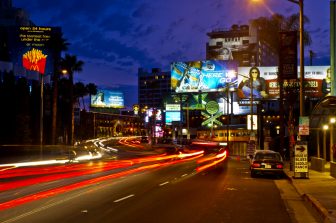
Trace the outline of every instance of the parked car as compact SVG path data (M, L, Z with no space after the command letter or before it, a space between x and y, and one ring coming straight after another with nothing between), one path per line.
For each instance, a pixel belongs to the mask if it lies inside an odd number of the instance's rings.
M142 142L140 143L149 143L148 136L142 136L140 141Z
M250 165L251 177L255 177L259 174L260 175L272 174L276 176L283 177L284 173L283 171L284 165L283 160L279 152L277 152L270 150L257 150L254 154L250 161Z

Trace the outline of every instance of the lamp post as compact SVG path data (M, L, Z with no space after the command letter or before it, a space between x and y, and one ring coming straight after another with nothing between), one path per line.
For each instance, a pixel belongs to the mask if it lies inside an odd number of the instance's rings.
M300 116L303 116L304 114L304 71L304 53L303 34L304 30L303 17L303 0L287 0L289 1L299 5L299 12L300 22L299 20L300 26L299 24L300 34L299 32L300 38L299 42L300 48Z
M336 118L332 117L331 119L330 117L330 147L329 145L330 149L330 161L333 162L333 144L334 146L333 137L334 131L333 133L334 127L334 125L336 121Z
M327 125L323 125L323 157L325 161L326 159L326 132L329 128L329 126Z

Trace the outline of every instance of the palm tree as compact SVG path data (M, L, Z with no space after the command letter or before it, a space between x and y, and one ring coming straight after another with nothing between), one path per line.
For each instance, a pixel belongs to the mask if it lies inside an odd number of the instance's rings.
M61 53L62 51L66 51L68 48L69 43L68 43L66 39L63 38L63 33L59 32L61 33L56 34L54 38L52 40L52 45L54 48L53 56L54 60L54 65L53 86L53 91L52 112L52 127L51 140L51 144L55 144L56 136L57 125L57 121L58 91L58 84L60 71Z
M92 95L96 95L97 93L97 86L95 84L91 83L90 83L86 85L86 88L89 95L89 99L91 103L91 97Z
M76 101L77 101L79 108L80 106L80 97L82 100L82 105L85 111L84 95L85 97L88 93L86 86L81 82L77 82L76 84L75 82L74 89L74 95Z
M83 61L76 59L78 58L74 55L66 54L64 58L62 58L61 64L62 68L66 70L68 75L69 75L70 89L69 88L70 94L69 92L70 102L71 124L70 136L69 143L70 145L74 145L74 93L73 78L74 72L81 72L83 67L84 63Z
M251 21L252 25L256 27L258 31L259 37L264 40L277 52L279 52L279 47L280 43L279 36L275 34L281 31L295 31L299 30L299 14L294 14L287 17L279 14L274 14L270 17L260 17ZM305 31L303 34L304 38L304 45L311 45L311 38L308 32ZM308 17L304 16L304 24L310 23ZM299 34L298 36L298 42L299 40Z

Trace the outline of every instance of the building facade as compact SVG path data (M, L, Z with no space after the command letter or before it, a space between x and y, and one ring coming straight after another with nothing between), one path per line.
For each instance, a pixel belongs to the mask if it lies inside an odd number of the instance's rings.
M171 94L171 79L170 72L164 72L157 68L153 68L150 72L142 68L138 69L138 102L141 110L151 108L164 108L164 99Z
M278 64L278 59L277 55L274 50L270 47L268 43L261 39L259 37L257 28L251 24L249 25L234 25L229 29L220 29L214 30L208 33L209 40L206 46L206 59L229 60L235 60L239 62L239 66L273 66Z

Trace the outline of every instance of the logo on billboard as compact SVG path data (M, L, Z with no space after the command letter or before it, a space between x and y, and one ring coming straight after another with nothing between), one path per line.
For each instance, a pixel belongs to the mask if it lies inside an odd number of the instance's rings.
M45 72L45 68L47 55L44 55L41 50L38 50L34 48L24 54L23 54L22 58L23 66L28 70L36 71L42 74L46 73Z

